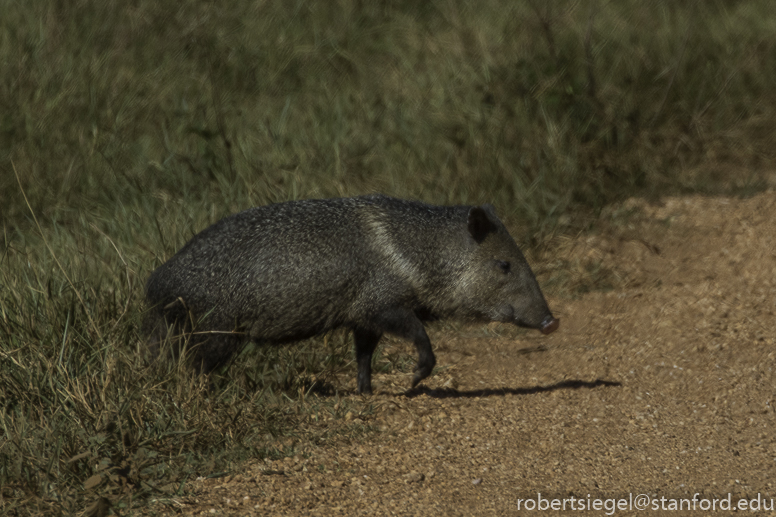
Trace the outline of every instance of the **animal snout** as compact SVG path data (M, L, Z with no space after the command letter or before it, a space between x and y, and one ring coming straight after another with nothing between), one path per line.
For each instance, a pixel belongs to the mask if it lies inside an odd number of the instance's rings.
M559 328L559 320L551 315L548 315L544 320L541 325L541 332L544 334L549 334L553 332Z

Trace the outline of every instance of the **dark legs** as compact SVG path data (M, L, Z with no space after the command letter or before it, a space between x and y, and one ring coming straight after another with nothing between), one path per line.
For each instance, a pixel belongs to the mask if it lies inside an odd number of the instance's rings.
M421 381L430 375L436 363L435 357L428 337L422 323L412 311L404 309L395 309L379 314L372 322L372 327L380 330L367 330L360 328L354 329L355 346L358 369L358 376L357 389L358 393L371 393L371 357L383 331L414 342L418 353L418 363L412 381L413 388Z
M413 376L412 383L413 389L421 381L430 375L436 363L436 360L429 339L421 322L415 317L414 320L418 327L413 329L413 333L404 337L414 340L418 354L418 362Z
M371 359L376 346L380 339L382 334L356 328L354 332L355 349L358 368L357 379L357 392L361 394L372 394L371 379Z

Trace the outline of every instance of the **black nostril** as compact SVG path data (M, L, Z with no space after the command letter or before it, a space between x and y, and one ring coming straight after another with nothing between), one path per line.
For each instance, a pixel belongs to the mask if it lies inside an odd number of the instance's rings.
M549 334L553 332L559 328L559 319L555 318L552 316L548 316L543 322L541 326L541 332L544 334Z

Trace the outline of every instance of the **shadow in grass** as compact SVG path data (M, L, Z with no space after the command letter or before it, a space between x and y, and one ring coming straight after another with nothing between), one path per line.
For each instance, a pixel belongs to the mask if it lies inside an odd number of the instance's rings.
M549 349L543 345L533 347L529 347L518 349L514 352L520 355L528 355L532 353L545 352Z
M620 382L598 379L594 381L568 380L545 386L539 386L524 388L491 388L476 390L461 391L450 388L444 388L432 389L424 387L419 387L411 389L400 395L405 397L412 398L422 395L440 399L447 398L466 398L496 396L503 396L508 394L519 395L527 395L558 390L565 389L579 389L583 388L590 389L600 387L618 387L622 385Z

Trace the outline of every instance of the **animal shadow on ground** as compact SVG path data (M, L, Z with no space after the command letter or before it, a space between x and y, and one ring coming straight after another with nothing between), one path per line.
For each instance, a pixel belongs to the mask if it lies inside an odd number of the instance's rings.
M564 389L579 389L583 388L590 389L600 387L618 387L622 385L620 382L601 379L597 379L593 381L573 380L567 380L546 386L539 386L520 388L488 388L476 390L458 390L450 388L439 388L433 389L421 386L408 390L399 396L413 398L422 395L426 395L430 397L439 399L450 398L467 398L511 395L527 395Z

